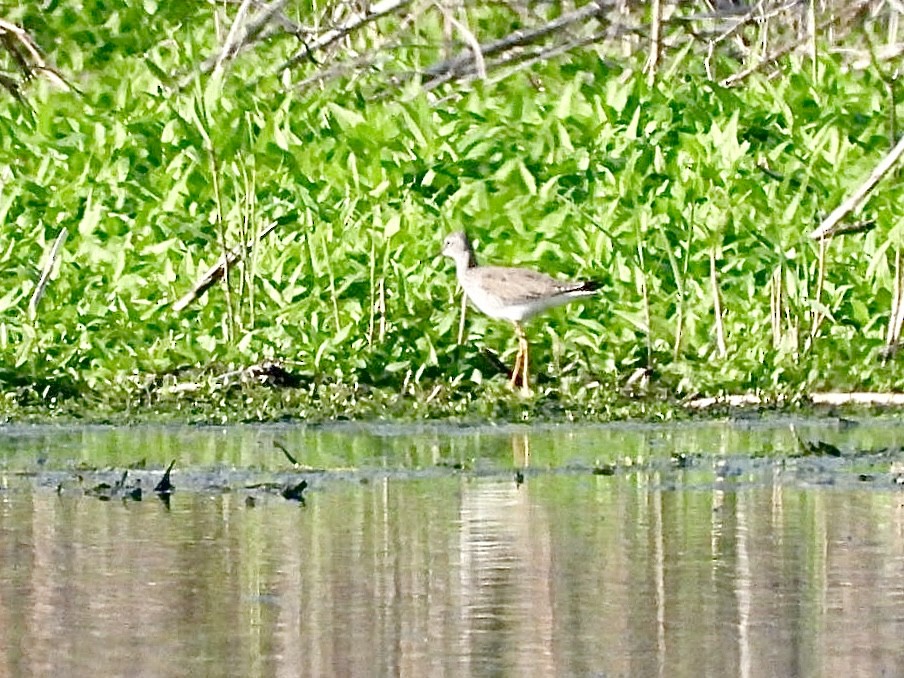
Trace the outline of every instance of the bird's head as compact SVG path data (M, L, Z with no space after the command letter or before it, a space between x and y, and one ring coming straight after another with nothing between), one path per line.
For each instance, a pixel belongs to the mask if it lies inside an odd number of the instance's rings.
M471 244L465 232L463 231L458 231L447 235L443 243L441 253L445 256L452 258L456 263L457 266L471 267L476 265L475 255Z

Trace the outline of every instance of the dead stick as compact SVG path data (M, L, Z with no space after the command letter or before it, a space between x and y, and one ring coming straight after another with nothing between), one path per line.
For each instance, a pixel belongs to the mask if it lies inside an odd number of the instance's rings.
M460 346L464 344L466 325L467 303L467 296L463 294L462 299L460 318L457 339L457 345Z
M904 393L898 392L890 392L886 393L878 392L816 392L806 396L814 405L856 405L879 406L904 406ZM772 403L790 402L792 398L782 395L771 397L762 396L755 394L736 394L714 397L700 397L686 402L687 407L694 409L705 409L717 406L737 407L762 405Z
M902 279L902 273L901 266L902 260L900 248L896 248L895 267L895 283L894 294L892 302L892 313L889 323L889 329L886 343L886 347L890 349L898 344L904 324L904 279Z
M220 68L225 61L234 57L252 43L261 39L267 25L272 22L279 22L287 32L299 35L303 29L297 26L293 29L287 26L283 20L288 21L282 13L286 0L277 0L265 6L260 3L252 3L261 8L257 14L246 22L247 9L245 0L241 0L239 11L228 36L219 52L208 57L201 65L199 70L201 74L208 74L216 68ZM194 80L194 73L187 73L178 84L179 88L184 88ZM240 26L245 30L240 36L238 30Z
M715 256L715 246L710 249L710 275L711 289L713 300L713 307L715 323L717 348L721 358L727 357L727 350L719 289Z
M244 0L240 6L235 19L228 33L221 50L215 59L214 70L220 69L227 57L233 54L237 51L240 41L238 37L248 14L250 5L252 0Z
M326 31L294 54L278 68L279 72L289 69L311 56L311 54L336 42L358 28L388 14L392 13L405 6L411 4L412 0L383 0L369 6L366 14L354 16L345 22L334 28Z
M481 45L479 50L484 59L503 51L533 43L549 35L574 24L582 22L590 18L608 13L612 8L611 3L597 0L572 12L563 15L541 26L529 30L519 29L500 39ZM472 53L469 51L426 68L427 77L424 88L431 89L442 84L467 71L472 65L474 58Z
M662 13L661 0L653 0L651 7L651 47L647 67L647 79L649 87L653 87L655 83L657 68L659 63L661 52L661 27Z
M863 183L826 218L819 227L810 233L810 239L820 239L830 234L835 225L849 213L858 207L886 173L891 169L904 153L904 137L902 137L889 153L881 160Z
M219 280L223 278L227 270L240 260L254 247L254 243L248 243L239 245L224 253L212 267L205 272L191 290L173 304L173 311L180 312L202 295ZM257 242L262 240L279 226L279 222L273 221L258 235Z
M825 313L821 308L821 300L824 288L826 272L826 255L827 245L825 239L821 239L819 244L818 271L817 285L815 299L816 303L812 312L812 319L809 337L805 345L805 350L809 350L814 343L821 324L825 317Z
M730 87L740 82L767 65L774 62L806 42L811 38L808 34L781 47L752 66L742 71L723 79L719 84L723 87ZM821 32L842 21L852 18L869 5L872 0L862 0L850 8L823 22L816 28L817 32Z
M26 77L30 77L35 70L42 74L49 80L63 89L69 90L73 89L69 84L55 68L46 62L36 44L29 34L23 29L7 21L0 19L0 37L11 57L15 60ZM16 46L17 43L27 54L27 58Z
M64 227L60 232L54 242L45 260L41 275L35 289L29 304L29 311L32 318L36 318L37 307L43 297L60 250L68 235L68 230Z

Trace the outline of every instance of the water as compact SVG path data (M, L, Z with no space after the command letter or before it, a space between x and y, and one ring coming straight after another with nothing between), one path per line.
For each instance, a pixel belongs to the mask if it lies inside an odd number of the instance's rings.
M300 676L426 675L597 676L901 676L904 628L904 494L894 472L904 428L890 420L850 428L836 424L797 422L800 435L838 444L845 456L799 456L788 423L656 427L498 428L291 427L87 429L7 429L0 441L0 676ZM144 459L144 500L100 500L84 491ZM167 505L148 490L172 457L176 490ZM301 476L311 481L303 506L268 488ZM277 440L312 468L296 473L272 441ZM523 483L517 483L512 469L528 463Z

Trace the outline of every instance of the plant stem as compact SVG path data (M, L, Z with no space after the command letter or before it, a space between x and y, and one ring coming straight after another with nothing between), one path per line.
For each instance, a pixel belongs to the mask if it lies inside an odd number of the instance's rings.
M818 259L818 273L814 307L811 318L811 324L809 336L805 347L805 351L809 350L814 342L820 326L825 314L820 307L824 284L826 268L826 250L827 246L825 238L820 240Z
M226 228L223 218L222 201L218 163L215 150L210 143L208 149L216 209L216 221L220 242L222 258L227 258L230 250L227 243ZM230 268L227 266L224 270L224 278L227 313L227 322L226 341L231 343L236 335L236 322L232 298Z
M649 87L653 87L656 80L657 68L659 63L661 50L661 25L662 13L661 0L652 0L651 7L651 41L650 52L647 64L647 83Z
M718 284L715 251L715 244L710 250L710 277L715 321L716 339L719 356L724 359L727 355L727 351L722 314L722 310Z

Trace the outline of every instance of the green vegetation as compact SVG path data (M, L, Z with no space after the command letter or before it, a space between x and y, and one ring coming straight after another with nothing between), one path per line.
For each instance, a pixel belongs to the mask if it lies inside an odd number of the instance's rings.
M815 242L807 234L858 186L895 142L901 84L896 75L897 18L888 3L813 3L809 12L729 17L707 16L705 3L639 3L633 14L606 9L515 49L472 50L593 6L472 3L460 7L408 2L283 70L279 66L343 22L353 25L357 3L286 2L236 56L210 69L239 16L237 35L279 3L52 2L7 9L3 18L24 28L72 90L61 87L39 69L26 81L15 37L4 34L0 99L0 374L7 417L42 413L207 418L478 416L490 418L671 416L673 403L696 394L759 392L795 396L816 390L894 390L904 385L895 357L895 310L901 296L904 204L899 183L887 176L851 220L875 221L873 230ZM510 363L516 347L511 327L469 312L459 346L460 301L451 264L437 255L444 234L467 228L483 260L530 265L550 273L601 279L602 298L553 311L529 325L538 393L527 400L509 392L487 349ZM178 310L173 306L229 248L248 246L249 252L225 277ZM651 369L645 398L618 395L638 368ZM651 27L656 6L662 11L660 55L650 76ZM54 264L42 296L32 304L45 262ZM293 23L309 28L303 43L285 30ZM52 245L65 228L67 236L51 260Z

